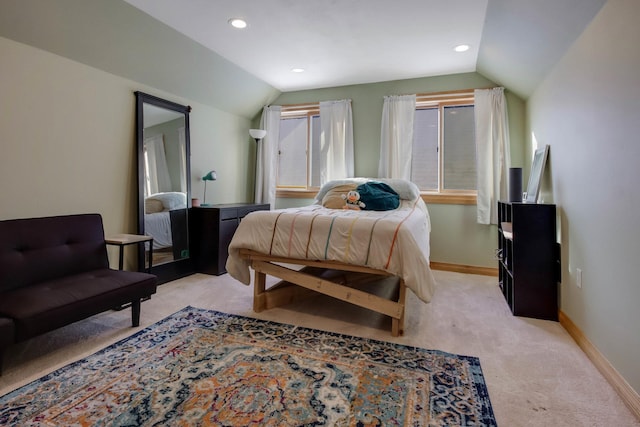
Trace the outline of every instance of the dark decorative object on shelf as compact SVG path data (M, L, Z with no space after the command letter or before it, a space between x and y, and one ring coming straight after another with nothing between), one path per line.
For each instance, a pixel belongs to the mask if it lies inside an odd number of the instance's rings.
M509 194L509 202L520 202L523 200L522 185L522 168L509 168L509 178L508 182Z

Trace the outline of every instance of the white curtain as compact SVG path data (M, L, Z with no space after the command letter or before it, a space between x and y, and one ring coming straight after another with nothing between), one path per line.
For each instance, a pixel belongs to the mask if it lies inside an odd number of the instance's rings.
M475 90L475 128L477 155L477 222L481 224L497 224L497 201L507 197L507 176L510 165L510 147L507 106L503 88Z
M411 165L413 138L414 121L416 105L416 94L411 95L395 96L384 97L383 110L381 124L380 156L379 163L378 178L396 178L410 180L411 176Z
M276 198L276 176L278 159L277 157L279 137L281 106L266 106L263 110L261 120L261 129L267 130L266 136L258 143L257 150L256 172L255 185L255 203L269 203L274 209Z
M186 143L185 128L181 126L178 130L178 136L179 150L178 150L180 158L180 173L179 177L180 181L180 191L186 193L187 191L187 181L186 160Z
M145 179L146 183L145 188L145 197L160 192L171 191L171 181L167 164L166 155L164 145L163 134L144 139L145 170L146 174Z
M354 176L354 162L353 133L351 100L339 100L335 101L326 101L320 102L320 117L321 125L320 148L321 156L319 164L320 170L320 186L331 180L349 178Z

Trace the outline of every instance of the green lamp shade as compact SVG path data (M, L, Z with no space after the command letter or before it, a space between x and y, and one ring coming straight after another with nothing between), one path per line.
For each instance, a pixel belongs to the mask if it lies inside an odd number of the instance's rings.
M211 170L211 171L206 174L206 175L202 177L202 179L205 183L204 187L203 202L200 206L209 206L211 205L206 203L206 187L207 181L213 181L217 179L217 175L215 170Z
M204 176L203 175L202 180L207 181L212 181L217 179L216 171L214 170L213 170L209 172Z

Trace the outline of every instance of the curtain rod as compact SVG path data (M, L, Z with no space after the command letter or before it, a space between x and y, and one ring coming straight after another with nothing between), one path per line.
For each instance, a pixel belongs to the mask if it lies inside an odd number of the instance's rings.
M501 86L489 86L487 87L483 87L464 89L448 91L432 92L428 93L420 93L416 94L416 98L421 98L432 97L445 96L455 94L459 95L468 94L473 95L473 92L477 89L493 89ZM320 101L313 103L289 104L282 105L282 110L285 111L290 110L315 109L319 108Z
M417 97L440 96L455 94L464 94L468 93L473 94L474 91L478 89L493 89L501 86L490 86L488 87L483 87L464 89L449 91L432 92L428 93L422 93L416 94Z
M345 99L332 100L318 101L313 103L297 104L288 104L282 105L282 109L285 110L292 109L299 110L307 108L305 109L318 109L321 102L328 102L345 101L345 100L350 102L353 101L349 98L343 98Z
M282 109L284 110L291 109L304 109L306 108L311 109L315 109L319 108L319 102L315 103L295 104L288 104L282 105Z

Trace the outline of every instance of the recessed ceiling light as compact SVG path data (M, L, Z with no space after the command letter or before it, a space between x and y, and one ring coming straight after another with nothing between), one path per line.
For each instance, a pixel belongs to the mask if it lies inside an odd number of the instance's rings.
M228 23L235 28L242 29L247 27L247 22L244 20L240 18L231 18L233 19L229 19Z
M301 73L305 71L304 68L293 68L292 67L291 72L297 73Z
M470 47L471 46L464 44L462 44L457 46L453 49L457 52L463 52L467 51Z

